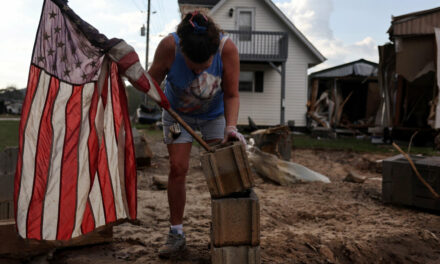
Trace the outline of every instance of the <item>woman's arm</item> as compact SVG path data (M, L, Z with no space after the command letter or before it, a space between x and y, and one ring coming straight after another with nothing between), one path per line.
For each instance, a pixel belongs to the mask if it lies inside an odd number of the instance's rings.
M148 70L148 72L153 79L160 85L164 79L170 68L174 60L175 56L175 45L174 38L171 34L161 40L156 50L153 61L151 66Z
M222 87L224 94L223 101L224 99L225 114L226 126L236 126L237 124L239 109L239 93L238 89L239 79L240 66L239 59L238 50L235 45L232 41L228 39L225 43L222 52L223 71L222 82Z

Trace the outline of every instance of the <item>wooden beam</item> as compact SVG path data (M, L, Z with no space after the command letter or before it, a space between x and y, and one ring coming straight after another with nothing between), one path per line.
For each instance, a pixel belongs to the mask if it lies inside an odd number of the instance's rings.
M400 124L400 119L402 103L402 97L404 80L402 76L400 75L398 75L397 84L397 91L395 105L395 114L393 123L396 127L397 126Z
M0 245L0 257L5 257L19 259L46 253L53 249L91 245L105 243L109 243L113 241L113 233L112 229L113 225L108 225L100 227L89 233L66 241L43 241L32 239L23 239L17 234L14 219L9 219L5 220L0 220L0 232L1 236Z
M312 82L312 88L310 102L310 112L314 112L316 106L315 106L317 98L319 85L319 79L313 79Z

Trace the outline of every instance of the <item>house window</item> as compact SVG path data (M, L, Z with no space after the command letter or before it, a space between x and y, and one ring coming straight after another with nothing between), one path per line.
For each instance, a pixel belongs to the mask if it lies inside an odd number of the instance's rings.
M251 32L253 28L253 10L251 9L244 9L242 10L238 9L237 24L237 29L241 32L239 38L240 41L250 41L251 39Z
M242 92L251 92L262 93L263 91L263 86L264 78L263 80L264 72L262 71L250 72L246 71L242 71L241 73L240 71L239 82L239 91Z

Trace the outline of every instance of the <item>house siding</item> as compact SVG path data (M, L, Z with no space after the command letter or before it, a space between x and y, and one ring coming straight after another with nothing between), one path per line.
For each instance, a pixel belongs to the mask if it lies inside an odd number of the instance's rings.
M235 30L235 16L236 8L254 8L255 12L255 31L281 31L288 32L289 39L288 52L288 59L286 63L286 68L285 121L294 120L296 126L306 126L307 80L307 74L308 64L317 63L317 60L306 46L293 33L287 26L270 8L267 4L260 0L236 0L234 1L226 1L212 16L218 25L223 29ZM247 124L249 115L257 125L267 125L272 126L280 123L281 87L281 75L267 65L264 71L264 92L260 93L240 92L240 101L239 124ZM235 8L233 17L229 17L229 8ZM251 67L247 65L244 67Z

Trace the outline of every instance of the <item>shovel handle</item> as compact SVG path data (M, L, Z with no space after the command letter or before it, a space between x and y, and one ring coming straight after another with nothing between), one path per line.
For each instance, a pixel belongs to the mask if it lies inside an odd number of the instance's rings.
M168 109L164 109L180 124L195 138L197 142L201 144L206 151L210 152L212 151L210 146L198 135L197 135L191 127L178 115L175 111L170 108Z

